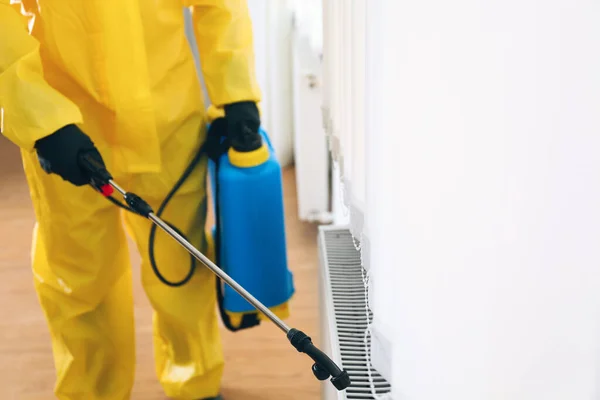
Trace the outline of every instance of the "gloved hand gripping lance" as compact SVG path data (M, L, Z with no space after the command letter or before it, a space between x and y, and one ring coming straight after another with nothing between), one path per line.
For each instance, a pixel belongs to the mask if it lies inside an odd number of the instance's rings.
M347 389L351 383L348 373L340 368L324 353L313 344L310 337L300 330L291 328L264 305L191 244L180 234L168 224L158 217L150 205L137 195L126 191L117 184L101 162L96 159L91 153L83 153L79 159L81 168L88 173L91 178L90 185L109 199L115 190L121 195L129 208L134 212L148 219L183 246L192 256L202 263L236 291L254 307L261 312L284 332L292 345L300 352L307 354L314 362L312 370L316 378L320 380L328 380L331 376L331 381L335 388L340 391Z

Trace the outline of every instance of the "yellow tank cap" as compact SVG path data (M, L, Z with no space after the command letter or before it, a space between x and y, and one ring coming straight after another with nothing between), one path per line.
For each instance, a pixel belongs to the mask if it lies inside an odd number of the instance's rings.
M268 160L270 156L268 148L264 142L263 145L258 149L248 152L242 152L236 151L232 146L228 152L229 160L231 164L237 167L244 168L249 168L254 167L260 165L264 163Z

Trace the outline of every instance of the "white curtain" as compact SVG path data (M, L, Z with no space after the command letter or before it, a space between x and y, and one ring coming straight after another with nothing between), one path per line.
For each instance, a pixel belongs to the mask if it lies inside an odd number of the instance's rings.
M365 0L324 0L324 102L323 106L326 129L329 136L330 146L334 160L338 164L343 184L344 200L351 214L351 231L358 239L363 233L366 206L365 133L365 29Z
M333 158L341 175L343 200L349 214L350 229L360 249L364 268L364 278L369 307L374 315L372 323L365 335L372 343L370 355L374 368L386 378L391 380L392 331L390 323L393 308L392 293L385 275L393 261L381 248L384 243L381 239L394 227L386 226L385 209L378 208L385 200L387 180L393 179L394 171L382 169L381 149L386 146L388 132L381 126L382 105L381 98L385 88L379 75L382 56L380 31L377 26L377 2L370 3L366 0L324 0L324 99L323 112Z

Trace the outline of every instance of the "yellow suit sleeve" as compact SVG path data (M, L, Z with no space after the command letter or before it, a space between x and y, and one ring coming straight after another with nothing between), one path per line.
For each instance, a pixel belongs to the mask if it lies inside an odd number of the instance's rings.
M44 74L40 54L40 43L29 34L25 19L14 6L10 4L10 0L0 0L0 130L8 139L23 149L29 151L33 150L36 141L41 138L47 136L63 126L72 123L82 123L82 116L77 106L47 83L44 79Z
M212 104L209 110L209 119L213 119L222 113L223 105L241 101L249 101L260 102L261 94L256 77L252 24L246 0L184 0L184 5L191 8L194 32L198 46L202 72L210 100Z

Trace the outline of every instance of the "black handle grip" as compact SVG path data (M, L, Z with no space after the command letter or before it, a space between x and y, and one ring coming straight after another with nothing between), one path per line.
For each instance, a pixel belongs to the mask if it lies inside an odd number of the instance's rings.
M103 186L109 184L109 181L113 179L112 175L108 172L104 164L95 152L87 151L79 155L79 165L90 177L93 182L99 186Z
M301 331L294 329L290 329L287 336L290 342L298 351L306 354L314 360L316 365L313 365L313 372L318 380L324 380L331 376L331 383L340 391L347 389L351 385L351 381L347 371L341 369L324 353L313 344L311 338Z

